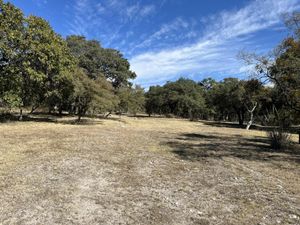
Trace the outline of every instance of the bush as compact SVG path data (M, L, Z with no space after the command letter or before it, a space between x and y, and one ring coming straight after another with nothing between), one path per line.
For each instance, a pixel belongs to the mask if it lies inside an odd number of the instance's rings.
M281 129L269 131L268 134L272 150L273 149L278 150L287 149L290 145L291 143L290 136L291 138L290 134Z

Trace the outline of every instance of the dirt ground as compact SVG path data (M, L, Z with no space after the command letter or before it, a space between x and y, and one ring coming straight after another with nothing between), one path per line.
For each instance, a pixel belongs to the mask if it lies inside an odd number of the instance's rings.
M181 225L200 224L300 224L300 152L275 153L270 150L263 131L250 131L199 122L191 122L183 120L155 118L123 118L106 120L94 120L87 123L74 125L64 120L53 122L16 122L0 124L0 224L140 224L144 225L175 224Z

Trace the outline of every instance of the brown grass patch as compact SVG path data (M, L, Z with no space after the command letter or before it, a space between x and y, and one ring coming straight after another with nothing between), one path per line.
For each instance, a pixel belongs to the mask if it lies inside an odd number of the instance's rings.
M107 120L91 119L81 124L73 124L71 119L58 119L54 122L18 122L1 124L0 147L0 224L214 224L300 224L300 152L289 152L275 153L269 148L265 132L213 126L184 120L156 118L137 118L117 117Z

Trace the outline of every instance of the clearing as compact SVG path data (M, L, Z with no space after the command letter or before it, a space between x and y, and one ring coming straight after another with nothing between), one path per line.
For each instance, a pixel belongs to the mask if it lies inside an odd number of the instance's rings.
M53 122L17 122L0 124L0 224L160 224L176 224L180 225L203 224L300 224L300 152L275 153L270 150L264 132L226 127L220 127L215 124L174 119L154 118L134 118L125 117L105 120L90 120L88 124L74 125L64 119Z

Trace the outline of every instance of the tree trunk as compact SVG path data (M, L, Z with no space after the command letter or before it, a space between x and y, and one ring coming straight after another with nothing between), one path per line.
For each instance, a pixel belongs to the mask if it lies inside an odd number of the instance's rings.
M250 120L249 121L247 125L246 130L249 130L253 122L253 112L251 112Z
M79 106L77 110L79 111L77 113L78 117L77 121L80 122L83 114L83 110L81 106Z
M22 121L23 119L23 112L22 108L20 108L19 121Z
M249 114L250 112L250 120L247 125L246 130L249 130L253 122L254 116L254 112L257 106L257 102L256 101L252 109L250 110L248 109Z
M244 121L244 117L241 112L239 112L237 113L238 117L239 125L243 125Z
M80 112L78 115L78 117L77 121L80 122L81 120L81 118L82 116Z
M59 116L63 115L62 114L62 107L60 105L59 110Z

